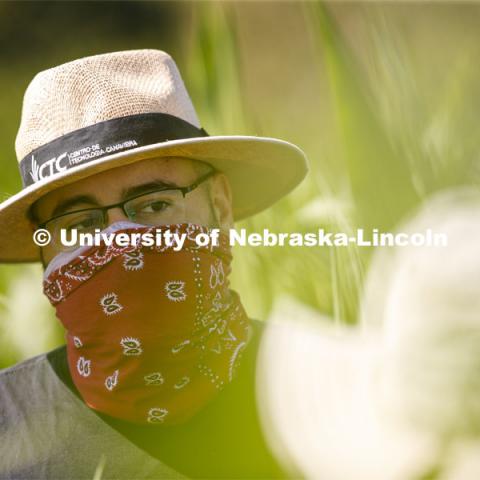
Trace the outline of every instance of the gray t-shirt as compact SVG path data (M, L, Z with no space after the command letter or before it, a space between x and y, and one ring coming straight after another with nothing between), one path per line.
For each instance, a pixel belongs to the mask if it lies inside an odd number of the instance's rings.
M104 422L64 385L55 373L47 359L46 354L42 354L0 372L0 479L90 479L98 478L133 479L176 479L185 477L160 461L150 456Z

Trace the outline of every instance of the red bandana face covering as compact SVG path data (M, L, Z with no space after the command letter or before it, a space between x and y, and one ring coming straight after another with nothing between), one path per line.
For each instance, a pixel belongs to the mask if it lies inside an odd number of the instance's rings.
M111 416L138 423L178 424L188 420L212 399L233 377L242 352L250 336L250 323L236 293L229 289L228 284L231 257L227 239L221 235L219 246L198 247L194 239L199 232L209 232L205 227L190 225L173 225L160 228L188 236L181 251L174 251L174 246L92 246L64 265L51 272L44 281L44 290L66 330L68 362L73 381L88 406ZM116 232L136 233L155 232L155 227L135 227Z

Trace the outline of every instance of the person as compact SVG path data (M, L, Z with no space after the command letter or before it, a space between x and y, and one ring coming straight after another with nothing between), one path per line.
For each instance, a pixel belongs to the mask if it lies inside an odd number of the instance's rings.
M200 124L176 65L167 53L152 49L109 53L83 58L38 73L25 93L16 149L24 189L0 204L0 261L5 262L43 262L43 290L65 329L66 345L0 371L0 478L281 478L286 475L268 447L257 408L255 384L256 355L264 324L247 316L238 294L229 288L231 254L226 235L234 222L263 210L293 189L307 175L306 155L295 145L278 139L253 136L210 136ZM187 238L182 249L173 249L174 245L113 244L67 245L62 239L63 233L149 233L167 230ZM202 247L192 241L197 232L211 233L215 229L221 230L219 245ZM41 243L40 231L48 240Z

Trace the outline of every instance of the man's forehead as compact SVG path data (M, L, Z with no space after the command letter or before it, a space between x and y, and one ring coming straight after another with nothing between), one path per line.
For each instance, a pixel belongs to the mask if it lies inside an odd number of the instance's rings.
M157 182L162 182L168 185L181 186L191 183L198 176L196 167L203 163L191 159L180 157L168 157L164 158L156 158L144 160L96 174L50 192L39 200L35 206L35 213L41 217L50 215L53 210L59 203L67 201L71 198L83 195L97 198L100 203L116 201L133 188L146 183Z
M169 158L158 158L148 159L101 172L84 179L78 181L57 191L60 193L75 189L93 188L95 189L105 186L109 188L113 188L117 187L121 189L128 187L140 179L152 179L152 175L160 175L166 179L179 180L185 179L188 180L195 177L194 160L183 158Z

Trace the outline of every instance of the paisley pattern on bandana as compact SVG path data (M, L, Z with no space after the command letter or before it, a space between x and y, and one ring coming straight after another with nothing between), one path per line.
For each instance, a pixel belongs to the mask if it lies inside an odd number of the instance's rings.
M177 234L187 233L182 251L174 251L173 246L145 247L140 245L124 247L106 246L91 247L50 273L44 281L44 290L67 331L67 355L73 381L87 405L111 416L134 422L164 425L181 423L189 419L219 393L233 378L251 334L251 325L237 294L229 288L228 279L231 257L227 236L220 235L220 246L198 247L194 240L198 233L210 233L207 228L189 224L162 226ZM116 232L138 233L153 232L157 227L131 227Z

